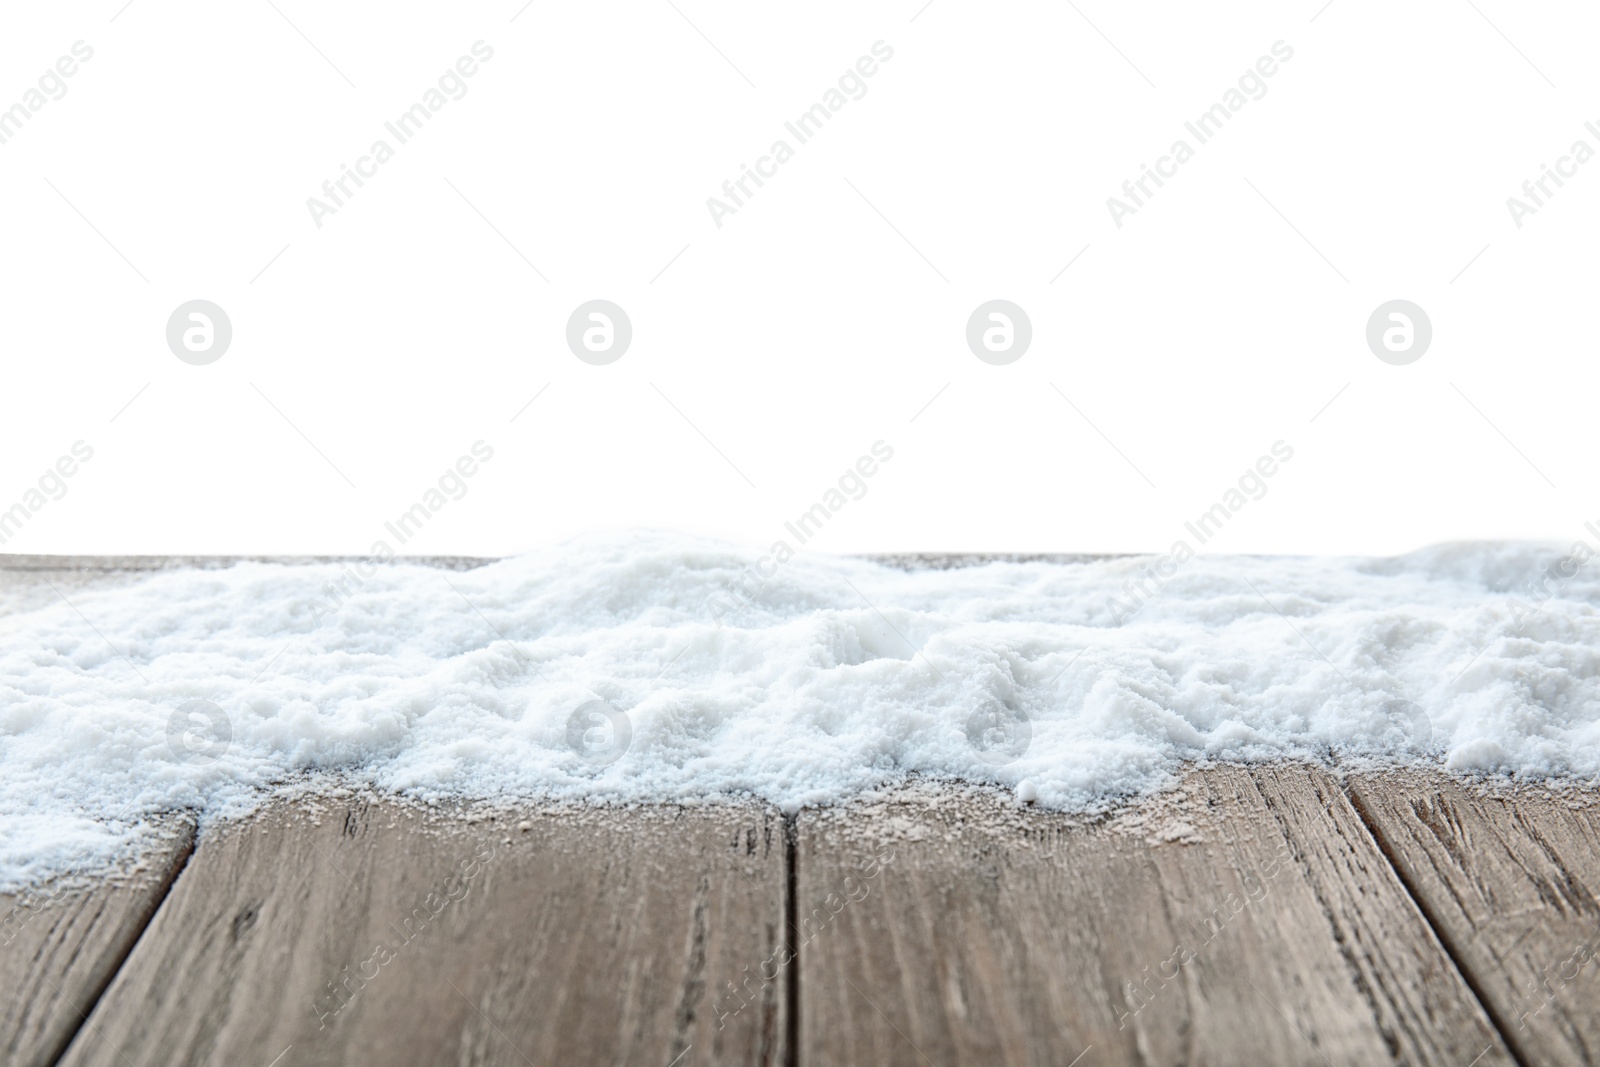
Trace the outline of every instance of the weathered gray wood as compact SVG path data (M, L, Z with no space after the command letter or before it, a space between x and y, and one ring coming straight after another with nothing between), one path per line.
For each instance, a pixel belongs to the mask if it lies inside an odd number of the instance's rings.
M203 835L195 856L64 1059L65 1064L267 1064L292 1047L282 1064L630 1064L781 1063L787 1013L780 981L760 991L753 1008L720 1020L712 1009L718 986L777 951L784 905L783 820L760 805L631 809L557 808L485 818L427 812L391 801L352 797L301 809L279 803L265 816Z
M144 572L187 569L225 569L244 562L256 562L292 565L359 562L369 558L362 556L288 556L278 555L242 556L118 555L53 555L0 553L0 571L9 571L24 575L31 573L89 573L104 574L123 571ZM393 557L393 563L422 565L454 570L469 570L495 562L495 557L445 556L402 556Z
M1001 563L1021 564L1038 562L1067 565L1081 564L1113 559L1132 558L1132 554L1035 553L893 553L865 555L861 558L906 571L929 570L947 570Z
M1537 785L1480 787L1437 773L1410 772L1353 776L1351 796L1522 1060L1530 1064L1593 1064L1600 1059L1600 827L1600 800L1593 791L1555 792Z
M190 853L194 833L193 822L185 817L167 820L132 868L91 888L46 886L8 896L0 895L0 1062L11 1067L40 1067L55 1063L152 917Z
M1098 822L1021 809L990 793L920 788L799 817L797 851L802 1063L943 1064L1366 1064L1396 1062L1480 1067L1511 1062L1496 1032L1337 786L1322 771L1289 767L1255 772L1225 767L1190 773L1181 791Z
M363 557L207 556L55 556L0 553L0 617L57 604L64 597L72 604L78 593L91 593L130 585L158 572L188 569L212 570L229 568L248 561L292 566L357 562ZM496 561L480 557L433 556L425 557L397 557L393 563L419 565L457 571L474 569Z

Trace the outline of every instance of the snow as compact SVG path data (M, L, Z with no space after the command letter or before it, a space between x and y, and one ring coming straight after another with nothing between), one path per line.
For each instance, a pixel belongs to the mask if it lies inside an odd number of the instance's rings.
M1390 560L1197 556L1153 570L1157 556L909 571L861 560L802 553L791 560L676 535L644 533L587 538L464 572L407 564L270 565L157 572L130 582L76 590L0 618L0 889L101 868L135 847L155 814L193 808L205 820L228 817L316 771L424 800L512 798L693 802L753 794L792 811L887 787L908 775L994 784L1042 807L1085 811L1160 789L1186 760L1307 760L1428 764L1461 771L1586 780L1600 774L1600 578L1557 545L1448 544Z

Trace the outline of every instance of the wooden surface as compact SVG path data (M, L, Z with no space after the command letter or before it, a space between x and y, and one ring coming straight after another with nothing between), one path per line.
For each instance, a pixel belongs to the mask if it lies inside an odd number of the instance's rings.
M468 823L462 816L430 817L409 806L350 797L311 813L290 805L207 838L70 1049L65 1064L204 1064L297 1067L315 1064L562 1064L782 1064L787 1017L783 981L751 984L751 1008L717 1018L717 982L757 966L780 948L784 895L783 819L758 805L604 812L551 809Z
M271 555L250 556L106 555L55 555L0 553L0 571L13 571L24 575L42 573L73 573L104 576L120 572L143 574L160 571L190 569L225 569L244 562L270 563L288 566L330 563L365 562L369 556L293 556ZM469 570L499 561L492 557L446 556L401 556L393 557L392 563L419 565L452 570Z
M141 875L87 891L0 900L0 1063L297 1065L391 1063L532 1064L1048 1064L1059 1067L1117 1064L1574 1064L1600 1061L1600 794L1484 788L1437 772L1354 775L1340 785L1322 769L1280 765L1192 771L1181 790L1095 820L1035 811L988 790L915 787L786 820L762 805L605 811L551 807L486 817L324 791L318 801L275 801L263 815L192 838L185 822L150 851ZM230 557L0 557L0 625L5 615L138 580L156 569L233 566ZM881 561L909 568L970 565L984 557L900 556ZM462 570L491 561L443 557L406 561Z
M1342 786L1322 769L1278 766L1193 770L1179 790L1094 820L1033 810L992 791L917 785L787 820L763 806L442 811L352 793L273 803L263 814L205 832L185 866L181 839L152 852L144 878L35 906L2 955L5 1063L46 1064L71 1036L62 1064L659 1064L1134 1064L1526 1064L1595 1062L1595 972L1600 969L1600 828L1595 801L1530 789L1498 795L1441 775L1354 776ZM182 870L163 899L161 873Z
M88 594L130 585L163 571L225 569L247 561L289 566L364 561L366 557L184 556L61 556L0 553L0 621L7 615L44 608L65 601L76 608L78 594ZM448 556L414 557L397 557L393 563L428 566L448 570L470 570L496 561L488 558Z
M93 888L44 887L11 896L0 895L0 1063L10 1067L40 1067L55 1063L131 950L191 852L194 834L192 820L171 819L141 857L137 868Z
M1018 809L990 794L907 793L799 817L796 904L803 919L833 892L848 902L821 905L829 921L801 934L801 1062L895 1064L1115 1064L1504 1064L1510 1061L1492 1026L1338 788L1325 773L1293 767L1255 773L1228 768L1189 775L1184 794L1097 824ZM887 848L893 855L868 879L859 863Z
M1486 791L1433 772L1355 777L1351 793L1382 844L1525 1064L1592 1064L1600 1061L1600 836L1600 809L1593 794L1558 794L1538 785Z

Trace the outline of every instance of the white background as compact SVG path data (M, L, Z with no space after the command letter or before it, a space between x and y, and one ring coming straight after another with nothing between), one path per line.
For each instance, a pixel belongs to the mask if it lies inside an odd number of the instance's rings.
M0 151L4 382L0 395L0 508L10 507L76 439L96 454L4 552L361 553L479 438L496 456L404 551L502 554L594 530L650 525L766 545L879 438L894 458L809 547L831 550L1163 550L1279 438L1296 456L1207 550L1390 553L1449 538L1576 537L1600 509L1592 484L1597 160L1517 229L1505 202L1600 120L1593 7L1488 0L1408 3L979 5L953 0L775 6L674 0L344 6L113 0L10 8L0 43L0 108L15 103L79 39L95 56ZM704 203L758 156L879 39L895 54L827 126L719 230ZM1160 154L1279 39L1295 52L1253 100L1120 230L1105 203ZM480 38L495 57L320 230L305 201L352 162ZM565 348L566 317L595 296L617 301L632 316L634 345L612 366L587 366ZM966 349L964 323L978 303L999 296L1028 310L1035 340L1021 361L994 368ZM1365 347L1365 322L1376 305L1398 296L1428 310L1435 340L1419 363L1389 367ZM233 347L209 367L183 364L165 346L167 316L191 298L215 300L232 317Z

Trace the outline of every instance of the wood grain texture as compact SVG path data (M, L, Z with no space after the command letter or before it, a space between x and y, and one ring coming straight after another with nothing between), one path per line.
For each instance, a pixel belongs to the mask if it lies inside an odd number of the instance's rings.
M1510 1058L1491 1024L1334 781L1322 772L1296 766L1256 772L1223 767L1190 773L1180 791L1099 822L1021 809L989 793L917 789L799 817L796 902L800 923L800 1063L1105 1065L1110 1064L1507 1064Z
M0 898L0 1062L11 1067L43 1067L56 1062L147 925L187 858L193 845L194 825L188 818L173 818L163 822L131 869L90 888L43 887Z
M608 810L553 808L495 817L431 814L391 801L352 797L312 810L279 804L265 816L206 835L163 907L67 1053L65 1064L267 1064L292 1047L283 1064L654 1064L780 1064L787 1016L782 980L755 989L751 1010L714 1014L715 989L778 950L784 908L783 819L760 805Z
M1525 1064L1592 1064L1600 1061L1600 980L1600 803L1593 792L1557 793L1539 786L1481 788L1441 773L1399 772L1352 777L1350 788L1356 804Z

